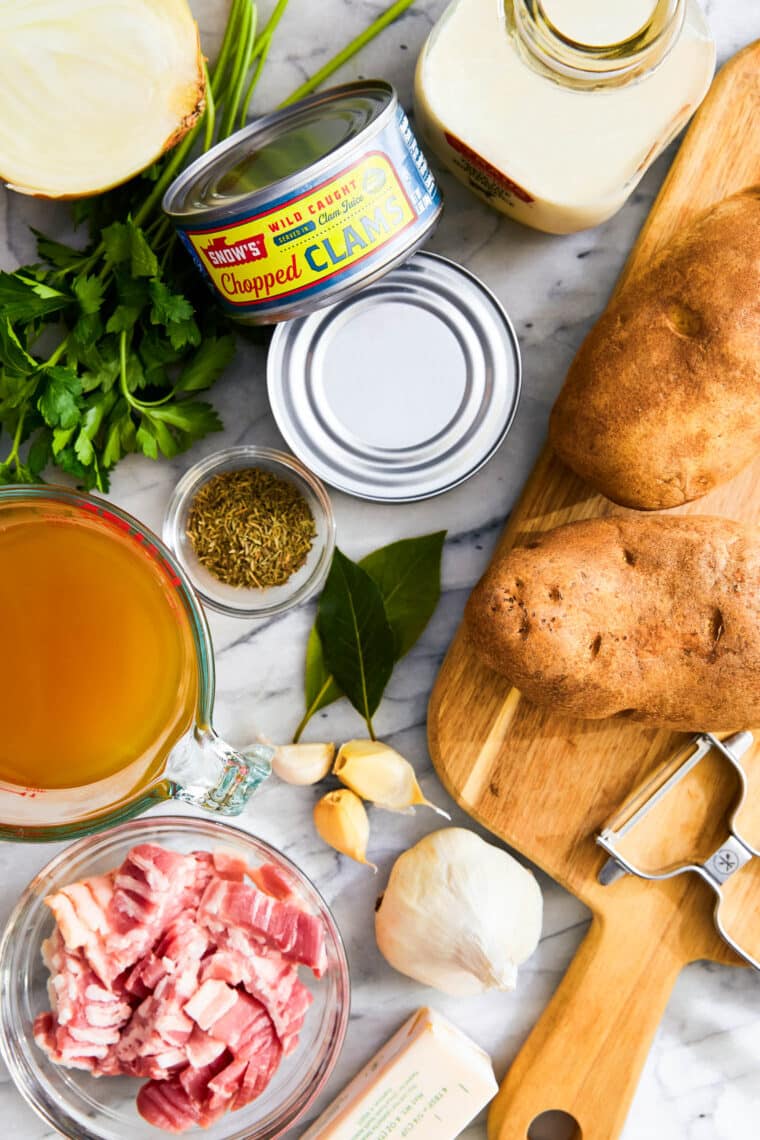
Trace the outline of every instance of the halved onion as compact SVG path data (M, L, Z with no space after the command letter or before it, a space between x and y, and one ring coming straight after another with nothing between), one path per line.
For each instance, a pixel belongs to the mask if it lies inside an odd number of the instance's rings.
M186 0L22 0L18 2L0 2L0 178L16 191L46 197L79 197L94 194L129 179L178 142L203 111L205 86L198 31Z

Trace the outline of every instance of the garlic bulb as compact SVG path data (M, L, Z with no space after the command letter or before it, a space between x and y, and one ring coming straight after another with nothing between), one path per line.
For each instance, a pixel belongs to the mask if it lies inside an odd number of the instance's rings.
M334 774L348 787L364 799L380 807L397 812L413 812L414 805L426 805L448 820L449 815L426 800L419 785L412 765L396 751L383 743L367 739L349 741L340 748L333 770Z
M456 996L469 996L492 989L511 990L516 987L517 967L533 953L541 934L542 896L534 876L506 852L481 840L474 832L459 828L447 828L430 834L398 858L376 914L376 936L379 949L391 966L417 981Z
M335 753L335 745L331 743L301 743L277 746L272 762L272 769L276 776L288 783L302 786L315 784L327 776L330 771Z
M370 866L375 872L377 867L366 859L366 852L369 836L369 822L365 808L360 798L347 788L328 793L315 804L313 815L317 832L324 841L338 851L361 863Z
M204 107L205 77L197 27L186 0L27 0L0 5L0 42L3 48L3 78L0 84L0 178L19 192L46 197L79 197L98 193L135 175L176 144L196 122Z

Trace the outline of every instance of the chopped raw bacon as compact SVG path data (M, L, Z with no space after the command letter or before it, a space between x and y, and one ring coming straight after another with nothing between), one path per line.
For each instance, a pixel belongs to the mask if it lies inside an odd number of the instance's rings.
M210 1030L214 1023L234 1006L237 1000L237 991L222 981L209 979L204 981L184 1007L184 1012L203 1030Z
M286 957L311 968L317 977L321 976L326 964L323 927L318 918L303 911L294 905L282 902L248 884L225 881L215 878L209 883L201 899L199 910L201 921L206 923L212 931L218 932L220 928L238 927L248 931L265 946L277 950Z
M294 1049L312 996L298 976L298 964L307 965L320 977L327 965L321 921L299 909L287 879L272 865L253 868L232 848L183 855L150 843L134 847L118 870L65 887L45 900L56 918L56 928L42 946L52 1010L35 1018L34 1040L56 1064L88 1070L96 1076L126 1075L149 1078L137 1097L138 1110L148 1122L172 1133L210 1125L228 1110L239 1109L262 1094L284 1056Z
M278 868L271 864L264 864L259 867L250 868L248 874L257 887L262 891L281 901L285 901L293 898L291 886Z
M217 848L212 853L213 864L217 876L223 879L232 881L243 882L249 871L249 866L246 859L238 852L233 849Z

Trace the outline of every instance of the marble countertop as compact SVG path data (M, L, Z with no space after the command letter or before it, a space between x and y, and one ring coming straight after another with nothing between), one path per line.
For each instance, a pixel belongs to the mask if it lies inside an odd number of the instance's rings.
M439 498L412 505L376 505L332 493L341 546L354 558L397 538L447 528L441 604L419 644L397 669L376 719L377 732L415 762L429 798L450 808L456 824L470 825L439 787L426 750L425 723L428 695L471 588L488 561L494 543L542 445L550 407L576 347L602 307L672 159L672 151L659 159L620 214L598 229L561 239L522 228L489 211L451 179L443 178L447 207L431 247L465 264L490 286L508 309L517 330L524 360L524 391L515 425L496 457L468 483ZM489 1050L500 1078L557 986L587 927L588 911L542 874L545 903L544 934L538 951L522 969L517 992L457 1001L416 985L390 970L374 947L373 905L397 853L438 824L423 810L413 818L373 813L371 855L380 867L378 876L336 855L316 838L309 818L316 792L271 782L256 796L242 824L284 850L314 879L333 908L347 945L353 988L350 1026L343 1054L317 1108L324 1106L415 1007L431 1002ZM683 971L666 1011L624 1131L624 1140L735 1140L756 1134L760 1100L760 982L751 972L698 963ZM262 625L210 615L218 666L217 729L233 743L244 744L262 733L273 739L288 739L300 717L304 646L315 610L310 605ZM117 469L112 499L158 531L172 487L189 464L225 445L248 443L283 446L267 405L263 349L245 344L212 395L227 429L171 463L132 457ZM293 0L275 40L259 102L261 110L275 104L384 7L380 0L332 0L320 5ZM421 0L342 73L342 79L381 75L393 81L409 108L414 61L424 37L444 6L442 0ZM64 224L64 208L5 194L0 195L0 265L7 269L32 256L29 222L49 231ZM709 0L707 7L721 62L760 34L760 6L741 0ZM0 921L4 919L23 886L53 853L52 846L0 845ZM26 1107L4 1073L0 1087L0 1115L5 1133L16 1140L47 1140L53 1133ZM361 722L342 704L322 712L309 729L312 738L344 738L361 733ZM212 53L219 26L219 3L196 4L207 52ZM466 1140L484 1140L483 1117L465 1132Z

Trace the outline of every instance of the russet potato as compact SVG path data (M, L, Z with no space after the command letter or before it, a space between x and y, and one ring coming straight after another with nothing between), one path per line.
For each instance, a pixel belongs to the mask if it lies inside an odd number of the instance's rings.
M495 560L475 589L466 609L466 626L479 657L535 703L584 718L621 717L686 731L732 731L760 727L760 530L720 518L644 516L579 521L539 535Z
M645 271L635 276L606 310L579 349L552 413L549 436L556 452L573 470L611 500L633 508L651 510L670 508L698 498L734 475L760 453L760 186L727 199L680 232Z

